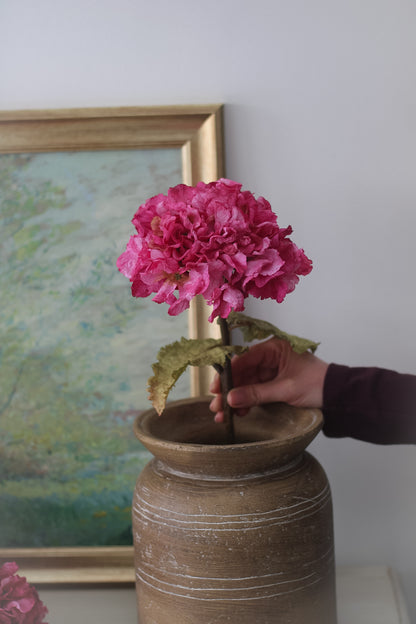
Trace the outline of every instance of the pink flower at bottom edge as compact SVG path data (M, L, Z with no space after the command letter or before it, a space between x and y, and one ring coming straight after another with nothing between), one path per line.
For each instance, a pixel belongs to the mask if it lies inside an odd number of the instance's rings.
M40 599L38 593L34 587L27 582L25 577L22 577L16 574L18 567L15 562L6 562L0 569L0 624L47 624L42 620L48 612L47 608Z

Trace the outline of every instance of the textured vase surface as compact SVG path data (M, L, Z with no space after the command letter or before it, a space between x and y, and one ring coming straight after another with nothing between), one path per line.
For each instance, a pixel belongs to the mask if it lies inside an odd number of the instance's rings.
M151 409L136 419L135 434L154 456L138 477L133 502L133 535L139 624L336 624L335 578L332 505L328 481L322 467L305 449L322 427L321 411L294 408L284 404L272 404L252 410L248 416L236 419L236 445L224 444L224 427L215 423L206 398L172 402L160 417Z

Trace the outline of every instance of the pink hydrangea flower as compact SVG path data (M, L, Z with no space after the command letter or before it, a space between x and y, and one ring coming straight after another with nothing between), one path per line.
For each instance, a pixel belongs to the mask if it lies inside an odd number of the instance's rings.
M0 624L44 624L43 619L48 611L41 600L35 588L27 583L26 578L17 575L18 567L15 562L7 562L0 567Z
M133 219L137 234L131 236L126 248L117 261L118 268L132 283L132 294L136 297L146 297L154 293L153 301L169 305L169 314L176 315L188 308L192 298L199 294L213 307L210 322L216 317L228 318L230 311L244 311L244 299L250 295L261 299L270 298L280 302L295 288L300 276L308 274L312 268L312 264L303 251L288 238L292 231L291 227L281 229L268 201L262 197L256 199L250 191L241 191L241 185L225 178L208 184L201 182L194 187L181 184L169 189L168 194L154 196L140 206Z

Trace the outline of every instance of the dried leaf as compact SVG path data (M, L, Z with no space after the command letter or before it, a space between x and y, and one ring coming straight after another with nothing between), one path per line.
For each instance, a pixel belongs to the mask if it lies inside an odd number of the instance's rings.
M240 346L223 346L220 340L210 338L206 339L191 339L181 338L181 340L162 347L158 354L158 361L152 365L154 375L148 381L149 398L157 412L161 414L164 409L168 395L178 379L188 366L225 365L226 357L241 353L246 349Z
M253 318L244 314L235 312L231 312L227 319L230 329L240 328L244 338L248 342L255 340L262 340L270 336L274 336L289 342L293 350L297 353L302 353L308 350L315 352L319 344L308 339L302 338L295 335L288 334L279 329L269 322Z

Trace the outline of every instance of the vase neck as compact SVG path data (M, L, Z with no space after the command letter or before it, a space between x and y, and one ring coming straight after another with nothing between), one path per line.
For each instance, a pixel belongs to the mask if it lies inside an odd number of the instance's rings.
M211 462L207 463L203 462L197 465L184 466L172 461L165 462L163 459L153 458L153 469L157 474L175 477L182 479L214 481L251 481L259 480L273 476L277 478L285 478L290 474L292 474L301 469L307 452L303 452L285 464L272 467L265 465L261 469L257 462L253 465L251 470L249 465L243 464L242 468L238 469L236 465L232 465L231 469L228 463L224 466L219 462L214 464Z

